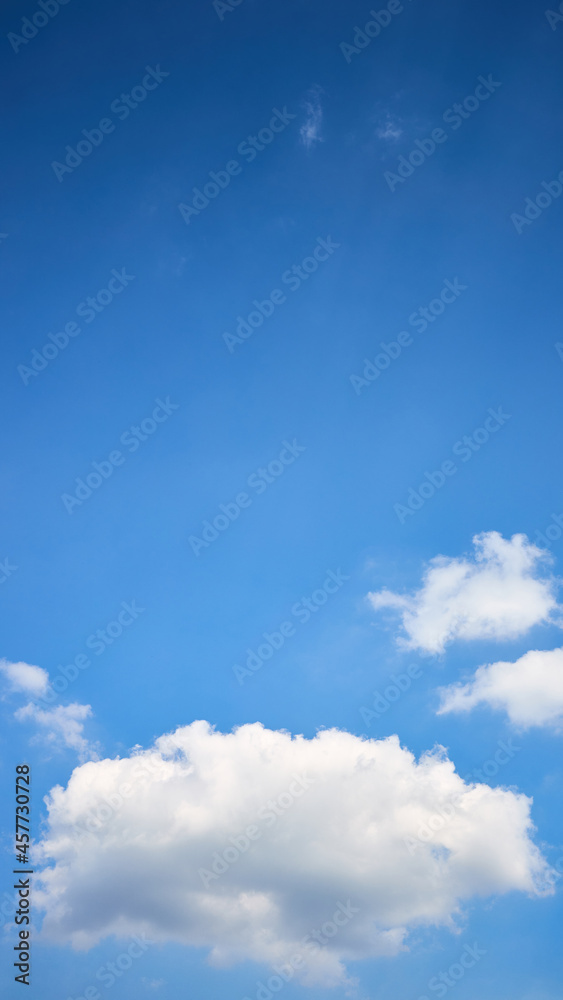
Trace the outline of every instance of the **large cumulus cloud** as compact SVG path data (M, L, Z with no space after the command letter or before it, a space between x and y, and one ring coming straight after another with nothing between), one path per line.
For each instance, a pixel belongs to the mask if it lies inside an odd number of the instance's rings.
M331 985L345 979L345 961L396 953L408 946L409 931L420 926L456 926L469 899L517 890L534 895L546 881L546 865L533 841L529 799L510 790L465 784L442 749L416 759L395 737L371 741L337 730L322 731L313 739L267 730L259 724L245 725L228 734L216 733L206 722L196 722L158 739L153 748L120 759L89 762L75 769L66 788L55 787L48 798L49 823L39 851L45 867L38 901L46 911L43 933L48 938L86 949L108 935L125 936L143 931L156 941L174 941L210 949L212 963L223 965L246 959L275 964L303 951L302 939L330 918L339 903L353 908L353 917L306 961L305 981ZM429 839L419 838L421 828L433 830ZM407 846L417 837L417 850Z

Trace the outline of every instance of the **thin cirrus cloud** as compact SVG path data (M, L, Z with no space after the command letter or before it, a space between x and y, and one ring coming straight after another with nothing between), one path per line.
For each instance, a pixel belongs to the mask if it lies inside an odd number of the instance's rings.
M376 134L378 138L389 141L397 141L402 136L403 131L398 122L388 116L380 126L376 129Z
M77 703L46 709L42 709L30 702L16 711L13 716L18 722L35 724L38 731L31 739L31 743L44 743L51 749L69 748L77 752L80 760L96 759L98 755L96 750L84 736L84 721L92 716L91 706Z
M209 949L209 962L222 967L249 960L276 966L303 952L303 941L343 906L351 917L308 958L298 977L305 985L331 987L350 983L345 962L379 956L391 957L407 950L411 930L442 926L454 931L463 921L464 903L513 891L539 896L549 894L546 863L534 842L529 798L510 790L463 782L442 747L417 759L394 736L375 741L337 730L322 731L313 739L272 731L255 722L223 735L200 720L157 739L153 748L118 759L90 762L74 770L66 788L55 787L48 798L48 823L37 855L43 867L37 901L44 913L43 938L86 950L110 934L122 938L143 932L153 940ZM245 846L245 832L250 826L260 834ZM419 830L435 832L422 839ZM406 848L415 838L416 850Z
M468 712L481 704L505 712L513 725L521 729L543 726L553 728L559 732L563 731L563 648L546 651L531 650L514 662L500 661L492 664L480 666L468 683L451 685L440 690L441 702L438 714Z
M388 608L399 613L404 634L399 638L399 644L408 649L417 649L429 654L440 654L451 641L459 640L491 639L495 640L514 639L523 635L535 625L555 621L560 610L555 597L559 582L553 576L544 572L544 564L550 560L550 555L529 542L525 534L517 534L506 540L499 532L491 531L473 537L474 555L455 558L439 556L432 559L424 574L422 586L412 594L403 595L385 590L367 595L375 611Z
M45 709L31 701L14 712L14 718L21 723L34 724L36 731L31 738L31 743L43 743L51 750L71 749L77 752L80 760L97 759L99 751L84 737L84 722L93 714L90 706L77 703ZM40 667L22 662L13 663L5 659L0 659L0 672L7 680L10 693L23 694L27 697L40 698L45 695L49 688L49 673Z
M316 143L324 141L321 136L321 129L323 118L323 111L321 101L322 88L315 86L309 91L304 102L304 106L306 118L300 128L300 138L302 143L306 149L311 149Z

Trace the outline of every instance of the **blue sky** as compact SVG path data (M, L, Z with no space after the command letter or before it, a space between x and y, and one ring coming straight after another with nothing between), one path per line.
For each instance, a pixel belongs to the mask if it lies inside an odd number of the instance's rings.
M202 718L224 734L249 722L307 737L331 728L376 740L395 734L416 757L441 743L462 777L492 758L503 740L522 748L486 783L533 796L534 841L552 866L562 856L560 739L552 722L518 726L507 712L482 704L462 714L437 714L437 688L466 682L479 666L559 647L560 628L553 607L532 617L528 628L453 636L438 653L396 645L402 629L396 612L374 610L368 592L418 593L426 566L436 555L474 560L472 537L488 531L535 541L563 510L563 492L556 445L563 375L559 265L555 253L563 198L541 196L563 169L559 141L563 20L548 22L543 5L406 2L367 44L368 4L243 1L221 17L212 4L69 2L23 45L7 38L41 7L8 1L2 8L5 196L2 212L4 437L1 462L2 544L2 658L41 667L53 679L81 653L91 660L56 703L92 706L83 737L110 761ZM561 973L556 930L561 894L537 899L515 890L463 900L459 934L443 926L412 930L408 952L347 962L357 985L318 986L292 980L282 990L287 997L414 998L441 995L427 984L476 941L488 953L455 987L457 998L556 1000ZM272 968L244 956L230 968L210 967L207 948L162 939L119 978L119 996L175 998L186 986L193 996L253 998ZM29 699L6 684L3 691L2 796L11 816L14 765L26 760L33 768L34 837L46 835L44 797L82 762L75 749L33 741L42 727L13 717ZM42 938L37 907L32 990L46 1000L83 997L100 967L128 948L131 937L103 936L88 952ZM361 710L411 663L423 672L396 703L368 725ZM238 683L234 670L287 620L294 631L254 675ZM243 492L248 498L233 522L196 555L191 540ZM70 511L62 498L118 450L112 474ZM179 210L236 159L225 189L186 221ZM68 173L52 168L107 118L103 139ZM136 615L98 655L87 641L133 603ZM435 494L405 515L408 498L447 462L455 463ZM247 339L224 341L277 289L275 307ZM331 570L340 583L308 620L291 609L324 587ZM11 887L12 820L3 824L3 886ZM553 565L534 565L534 580L560 574L561 540L552 540ZM273 122L284 124L252 158L245 142ZM65 346L32 376L30 366L57 334ZM16 996L7 936L0 977L7 996ZM153 87L126 116L122 99L145 80ZM411 174L391 184L386 180L416 150ZM506 415L478 448L490 410ZM452 108L470 98L458 128ZM469 459L462 447L467 434L476 446ZM102 291L94 316L85 302Z

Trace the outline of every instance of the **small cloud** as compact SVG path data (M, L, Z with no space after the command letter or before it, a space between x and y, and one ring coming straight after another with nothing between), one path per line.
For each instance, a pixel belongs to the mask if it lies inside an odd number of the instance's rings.
M177 264L173 269L174 276L180 277L183 275L186 263L187 263L187 258L181 255Z
M501 661L479 667L469 682L465 684L455 684L440 690L442 701L438 714L454 712L467 712L481 704L507 713L512 724L521 729L528 729L534 726L550 726L561 732L563 728L563 648L545 651L531 649L515 662Z
M549 559L548 554L534 545L522 533L505 540L498 532L492 531L473 537L474 554L457 558L436 556L425 570L421 588L410 594L399 594L385 590L367 595L374 609L390 608L401 617L404 635L399 638L400 645L409 650L417 649L429 654L442 654L446 645L456 640L503 640L520 638L535 625L558 622L561 610L554 596L560 582L542 568Z
M388 116L383 124L376 131L377 137L384 140L393 141L397 140L403 135L403 130L397 122L393 120Z
M150 980L145 977L142 977L141 980L142 985L148 989L152 989L156 990L161 988L167 982L163 979L154 979Z
M84 720L92 716L91 706L75 703L50 709L44 710L30 702L25 706L17 710L14 715L15 719L20 722L33 722L40 728L40 734L32 738L32 742L45 742L50 746L57 749L70 748L77 751L81 762L99 759L96 751L83 736L84 726Z
M48 672L42 668L22 662L13 663L3 658L0 661L0 672L8 679L12 691L22 692L37 697L42 695L47 691L49 680Z
M55 749L71 748L77 751L81 762L98 759L98 752L84 737L84 720L92 715L91 706L77 703L43 710L35 702L30 702L14 712L15 721L34 723L39 729L39 733L32 737L31 743L45 743ZM40 667L22 662L13 663L4 658L0 658L0 674L7 679L10 692L22 693L35 699L44 697L49 689L49 676L48 671Z
M300 135L302 144L309 150L315 143L324 141L320 134L323 117L323 113L320 96L323 92L319 86L314 86L308 93L304 103L306 118L300 129Z

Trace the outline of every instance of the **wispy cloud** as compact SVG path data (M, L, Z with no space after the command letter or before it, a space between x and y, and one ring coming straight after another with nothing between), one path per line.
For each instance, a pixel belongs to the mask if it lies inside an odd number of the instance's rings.
M96 750L84 736L84 720L92 716L91 706L77 703L44 710L31 702L14 712L14 718L19 722L32 722L39 728L39 732L32 738L31 743L43 742L54 749L70 748L76 751L82 763L88 760L97 760L99 756Z
M324 141L320 134L323 118L323 111L321 101L322 88L316 84L307 94L304 104L306 118L300 129L300 135L302 144L309 150L315 143Z
M15 720L21 723L33 723L39 730L31 739L31 743L44 743L53 749L69 748L76 751L81 762L99 759L97 748L84 737L84 723L92 714L91 706L77 703L44 710L32 701L13 712ZM24 694L28 697L39 698L49 689L49 673L40 667L22 662L13 663L5 659L0 659L0 674L8 680L9 692Z
M376 133L378 138L389 141L397 141L403 134L403 130L397 121L388 116L385 120L384 123L377 128Z

